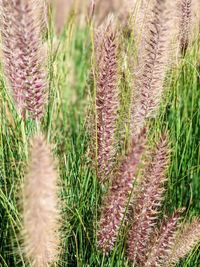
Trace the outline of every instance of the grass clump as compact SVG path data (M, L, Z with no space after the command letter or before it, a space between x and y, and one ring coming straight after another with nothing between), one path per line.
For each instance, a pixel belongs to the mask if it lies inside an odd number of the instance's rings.
M1 28L2 40L0 107L0 258L1 266L49 266L101 266L105 267L138 266L198 266L200 259L198 244L199 240L200 186L199 180L200 174L199 132L200 126L199 36L198 27L189 27L189 23L194 23L190 15L185 37L181 29L184 18L179 17L178 29L171 32L170 28L176 20L163 6L171 7L172 2L156 0L149 3L137 3L136 7L145 6L145 14L141 14L138 20L136 10L131 7L128 15L106 20L97 31L94 2L87 10L93 10L84 17L74 10L70 13L62 30L57 35L50 6L48 12L48 28L42 27L41 22L47 15L43 5L37 5L38 1L14 0L10 1L2 0L0 4L3 21ZM32 155L28 154L30 141L34 135L39 136L33 141ZM59 177L57 176L51 154L57 159ZM30 221L36 234L27 235L30 231ZM40 238L44 241L42 247L36 244ZM195 38L189 32L191 28L195 29ZM26 197L21 201L20 197L24 189ZM14 18L9 12L13 9L16 14ZM181 47L181 36L186 39ZM49 144L54 144L50 153ZM20 211L22 201L24 212ZM176 5L178 15L180 5ZM145 20L141 28L141 18ZM35 217L31 222L30 215ZM33 214L39 212L37 218ZM192 6L188 3L187 10ZM36 224L41 224L42 230ZM48 61L42 59L47 56Z

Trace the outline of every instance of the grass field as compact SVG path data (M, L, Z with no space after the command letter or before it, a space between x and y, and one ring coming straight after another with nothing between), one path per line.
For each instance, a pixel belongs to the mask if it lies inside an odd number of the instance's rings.
M72 14L69 18L64 31L57 37L51 24L45 39L49 51L48 74L48 82L49 97L45 116L40 124L30 119L23 121L17 113L6 83L2 68L0 74L0 266L5 267L28 266L24 256L21 233L22 227L21 205L22 189L28 158L29 142L31 137L35 132L42 131L51 145L54 155L57 160L60 176L60 197L62 201L62 224L59 263L55 266L78 267L124 267L133 266L126 261L124 243L124 232L120 233L114 251L107 256L98 251L96 244L96 232L100 209L101 197L106 188L98 183L94 168L95 158L90 157L91 146L89 129L93 122L90 116L91 112L94 107L95 91L95 84L92 77L94 53L93 32L92 26L79 26L76 16ZM168 129L171 152L170 164L168 172L169 181L162 213L171 214L175 208L186 207L186 219L200 215L200 149L199 145L200 129L200 47L199 40L195 40L189 48L184 58L177 57L168 74L165 83L165 96L158 116L150 120L148 135L151 143L164 130ZM128 123L124 119L130 108L130 68L128 58L133 52L132 39L125 34L120 39L123 51L128 57L123 59L123 63L119 73L119 87L121 103L118 125L119 129L128 129ZM177 266L200 267L200 252L198 246ZM128 133L123 136L118 134L119 151L123 154L126 147Z

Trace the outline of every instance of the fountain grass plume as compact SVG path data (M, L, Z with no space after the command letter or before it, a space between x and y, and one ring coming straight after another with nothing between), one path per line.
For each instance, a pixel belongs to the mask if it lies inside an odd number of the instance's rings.
M150 251L145 265L142 265L146 267L163 266L165 263L166 258L168 255L174 242L176 234L180 226L180 222L181 216L183 212L186 209L177 209L171 217L164 220L159 230L157 230L150 247Z
M26 256L31 262L33 267L43 267L56 262L59 249L59 229L60 227L58 189L58 176L50 150L42 135L38 135L33 138L30 153L30 157L28 169L25 179L23 205L24 235L24 248Z
M125 157L120 163L119 168L115 174L114 172L112 183L108 190L108 191L103 200L101 215L99 223L98 238L98 246L103 253L107 253L113 249L116 240L118 235L121 224L125 215L125 212L128 204L129 196L132 190L138 165L140 161L142 154L144 150L146 137L145 131L142 132L132 143L129 153Z
M139 187L136 199L133 203L133 218L130 218L131 226L128 234L127 249L127 255L130 261L137 263L140 266L144 266L149 248L149 244L152 233L155 229L161 204L163 199L164 187L166 179L166 170L168 165L169 159L169 150L167 142L167 138L165 134L163 134L152 153L149 163L144 171L144 176Z
M97 135L98 173L98 177L100 181L105 180L112 168L113 160L115 153L116 155L115 142L115 134L117 118L117 114L119 103L118 104L117 67L117 58L118 44L116 32L113 19L109 17L106 23L101 26L98 31L96 35L95 45L96 49L97 86L96 87L96 106L97 128Z
M169 254L165 261L164 265L165 267L174 266L178 263L180 259L184 257L197 245L200 240L200 219L198 218L194 218L190 224L189 222L183 225L183 226L177 234L172 246Z
M161 97L163 93L163 87L166 69L169 59L169 48L171 40L172 33L172 29L171 25L173 24L169 19L172 15L171 10L171 6L170 1L166 0L155 0L151 13L151 16L144 29L142 39L142 45L144 46L144 50L139 48L139 52L143 54L138 56L139 60L137 68L137 74L135 78L134 84L134 88L132 104L131 119L131 130L132 136L137 135L143 127L146 119L155 116L158 109L161 101Z
M179 44L182 55L185 55L187 48L188 47L191 35L192 19L192 0L181 0L178 2L179 14Z
M1 26L1 31L3 51L3 59L5 74L18 111L24 119L28 110L30 114L34 119L40 119L43 115L46 96L46 73L44 65L45 59L42 47L42 39L41 32L43 24L42 17L43 19L42 13L44 6L40 0L1 0L1 17L2 21Z

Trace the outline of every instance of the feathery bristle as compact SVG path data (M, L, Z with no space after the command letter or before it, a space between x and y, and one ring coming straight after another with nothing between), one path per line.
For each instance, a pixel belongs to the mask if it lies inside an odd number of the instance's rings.
M154 6L151 12L152 13L151 18L145 26L146 29L143 34L146 38L142 37L143 41L141 45L143 45L145 49L139 49L140 53L142 53L142 58L139 54L138 71L137 75L135 79L133 98L132 105L131 131L133 136L138 133L145 123L145 119L149 117L154 116L156 112L159 107L160 102L163 91L163 85L165 76L165 72L166 68L169 58L169 49L171 38L171 25L169 19L171 10L169 0L155 0Z
M101 181L104 180L109 173L113 162L113 158L115 154L115 138L114 138L116 127L118 104L117 72L117 44L116 33L113 27L113 22L109 17L107 23L108 24L102 26L97 34L96 41L96 52L97 78L96 101L97 123L97 132L98 154L98 176Z
M33 118L40 119L43 114L45 99L46 74L44 70L43 65L45 60L43 55L41 35L42 19L41 15L43 6L36 0L2 0L1 9L1 17L2 21L1 32L3 45L4 63L5 73L7 77L18 111L24 118L26 110L28 110Z
M130 261L135 262L141 266L144 266L146 259L146 255L148 248L150 237L155 226L159 210L163 196L164 188L164 183L166 179L165 173L168 163L169 150L167 144L167 138L163 135L156 147L155 151L152 154L151 161L144 172L144 177L141 183L139 191L136 198L135 205L133 208L134 212L133 224L130 230L129 237L127 243L127 255Z
M153 243L152 241L150 252L147 259L146 264L142 266L144 266L148 267L163 266L165 262L166 257L169 253L173 244L177 231L179 227L179 222L181 218L181 215L184 210L185 209L180 209L175 211L172 217L165 220L163 222L160 229L157 233L156 237L155 237Z
M174 241L174 245L171 248L171 249L170 253L165 262L165 266L167 267L172 266L178 263L180 259L186 256L197 244L200 240L200 220L199 218L195 218L191 223L186 223L188 224L183 225L183 229L178 233Z
M192 6L192 0L179 0L179 9L180 14L179 15L180 19L179 28L179 35L180 49L182 54L185 55L189 43L189 39L191 30L192 22L191 24L192 9L191 4Z
M58 181L58 177L51 154L50 150L43 137L39 135L34 138L32 142L28 171L25 182L24 191L23 209L24 227L24 247L27 258L31 260L32 266L39 267L47 266L55 262L58 253L59 237L58 233L59 229L59 205L57 185Z
M116 177L113 177L113 181L103 201L103 207L99 224L98 239L98 246L105 254L112 250L113 247L117 238L119 229L123 219L128 202L128 198L133 186L134 179L137 169L137 167L144 149L146 137L144 130L139 137L132 143L131 150L122 162L116 174Z

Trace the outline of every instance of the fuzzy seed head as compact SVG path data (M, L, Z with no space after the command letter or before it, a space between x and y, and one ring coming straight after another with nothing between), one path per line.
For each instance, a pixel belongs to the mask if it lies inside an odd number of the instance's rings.
M146 264L143 266L148 267L163 266L174 242L177 231L180 226L180 223L181 215L185 209L178 209L180 210L176 210L171 218L167 218L167 219L163 221L159 231L156 231L157 233L153 239L154 239L152 243L150 252L147 259Z
M166 66L168 65L169 55L169 49L171 38L171 23L169 20L171 9L168 0L155 0L152 11L151 17L145 26L141 45L144 46L144 49L138 49L142 52L142 56L139 54L139 60L137 70L137 74L135 78L134 87L135 89L133 95L132 106L131 131L133 136L138 134L143 127L146 119L150 117L154 117L159 107L161 101L161 97L163 93L163 85L165 76Z
M117 117L118 105L117 73L117 42L115 29L113 27L113 20L109 18L106 25L101 26L96 36L96 54L97 76L96 101L97 123L97 135L98 157L98 176L101 181L105 179L110 172L112 167L113 159L116 152L115 149L115 134Z
M149 163L144 171L144 177L141 183L139 191L133 204L133 222L129 233L129 237L127 243L127 255L130 261L137 263L140 266L144 266L145 263L151 235L153 231L154 231L163 197L164 190L164 186L166 179L165 173L168 165L169 150L168 148L166 135L163 135L160 140L157 144L155 149L152 153L151 158Z
M41 16L44 5L42 5L42 1L36 0L1 0L1 32L3 48L3 60L5 72L18 112L19 112L23 118L28 110L31 115L31 117L39 119L42 117L46 95L45 86L46 88L46 73L44 69L44 63L45 59L42 47L41 33L42 23L42 16Z
M103 206L102 210L99 224L98 239L98 245L101 250L105 253L107 253L113 249L116 240L118 235L119 229L123 220L128 202L129 195L131 192L137 168L139 162L144 149L145 139L145 133L143 132L132 144L130 151L121 163L119 168L116 174L113 178L113 181L106 195L103 200Z
M165 267L173 266L177 264L181 258L185 257L197 244L200 240L200 219L198 218L194 218L191 223L187 223L183 225L182 229L177 233L175 240L168 257L165 262Z
M24 220L24 247L27 258L31 260L32 266L39 267L47 266L55 262L58 252L59 238L58 234L59 226L59 215L57 182L58 177L51 154L50 150L42 136L41 135L36 137L32 140L32 144L30 156L30 160L24 188L23 216Z
M178 4L179 4L178 8L179 8L179 30L179 42L181 53L184 55L186 52L189 42L191 32L192 20L192 0L179 0Z

